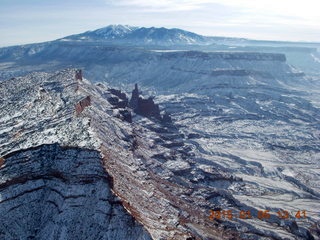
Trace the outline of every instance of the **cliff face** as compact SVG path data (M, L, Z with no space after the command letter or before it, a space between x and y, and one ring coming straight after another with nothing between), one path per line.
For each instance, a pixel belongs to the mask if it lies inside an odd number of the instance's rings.
M124 208L121 200L112 191L113 184L111 176L105 171L99 147L99 140L95 138L90 128L90 118L82 116L92 104L93 92L87 93L83 91L84 83L79 79L73 78L77 71L68 70L53 74L37 73L1 83L0 91L2 97L0 103L1 107L0 134L1 155L0 178L0 233L1 239L139 239L151 239L150 235Z
M161 116L159 105L155 103L152 97L149 97L147 100L140 96L140 95L137 83L136 85L135 83L135 87L133 91L132 90L132 95L130 100L129 105L133 110L135 112L146 117L156 119L162 121L166 121L170 122L168 117L170 116L168 115L165 116L167 117Z
M197 207L191 208L192 202L187 202L178 196L183 192L189 192L188 188L178 185L169 186L168 176L174 174L161 161L151 156L161 153L165 155L171 150L162 147L151 146L150 142L157 134L136 123L131 124L120 118L114 117L114 107L108 100L109 89L102 84L92 85L86 79L75 79L76 70L66 70L52 74L34 73L27 76L2 82L0 87L1 105L0 145L1 149L0 188L1 194L0 205L1 217L0 236L9 239L25 238L46 239L151 239L190 239L194 236L218 235L227 239L234 234L226 233L213 225L206 216L208 210ZM202 229L208 228L210 224L215 228L208 233L201 233ZM204 224L190 227L186 224L196 221ZM195 220L189 219L191 211L195 214ZM178 206L184 204L183 212ZM149 140L144 134L151 136Z
M123 207L120 199L111 192L112 184L110 177L104 170L99 152L94 150L71 147L63 147L56 144L48 144L13 152L3 157L5 162L0 169L0 192L1 196L0 205L0 235L1 239L120 239L151 239L146 230L129 215Z
M251 181L244 182L241 177L235 176L228 165L218 165L217 160L228 164L230 155L243 165L239 169L264 173L259 164L251 161L245 161L230 154L221 153L217 150L218 159L202 157L198 152L209 154L208 150L195 140L196 134L190 134L188 142L174 123L170 126L138 115L134 116L131 123L116 115L117 111L132 111L126 107L110 104L110 95L127 100L117 91L113 91L102 84L93 85L85 79L75 79L76 70L69 69L64 71L50 74L46 73L35 73L0 83L0 205L1 219L0 234L6 239L28 238L43 239L168 239L176 240L207 239L258 239L262 236L270 239L289 238L305 239L311 235L306 228L297 226L294 220L284 224L281 220L274 217L268 221L255 222L236 219L217 221L209 220L210 209L226 208L238 213L243 209L250 209L253 214L258 212L258 207L242 203L243 199L234 197L232 191L246 194L253 185ZM196 131L200 125L187 122ZM182 121L188 121L188 116L180 114ZM201 108L201 98L197 107Z
M64 68L69 65L81 67L86 69L85 75L93 81L101 81L104 75L106 81L114 86L120 85L124 82L133 84L137 83L142 86L154 87L157 90L168 90L175 93L193 90L195 80L200 82L195 86L200 87L205 84L211 86L216 85L216 81L225 81L219 76L223 75L238 81L250 79L256 75L262 76L268 74L264 81L270 81L270 76L274 78L289 78L292 72L291 67L287 65L285 54L279 54L252 52L233 52L229 51L223 52L177 51L157 51L123 47L117 46L108 46L101 44L96 44L85 42L54 42L0 49L0 60L1 64L0 73L0 80L21 75L30 71L47 71ZM76 78L82 78L79 73Z
M185 57L197 59L204 59L208 60L212 59L229 60L236 60L257 61L274 61L285 62L286 58L284 54L280 54L255 52L214 52L208 53L196 51L188 51L184 52L170 52L162 55L162 58L168 58L166 59L181 57Z

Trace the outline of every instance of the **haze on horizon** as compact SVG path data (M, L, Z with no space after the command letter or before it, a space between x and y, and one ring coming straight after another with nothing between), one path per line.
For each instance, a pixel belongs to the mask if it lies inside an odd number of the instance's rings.
M36 0L0 0L0 24L2 31L2 36L0 40L0 46L6 46L47 41L90 30L94 30L112 24L126 24L134 26L149 27L153 26L157 27L178 28L209 36L220 36L246 38L261 40L299 41L320 42L320 17L316 0L295 1L283 0L279 1L273 0L150 0L94 0L90 1L80 0L71 0L67 1L59 0L50 1Z

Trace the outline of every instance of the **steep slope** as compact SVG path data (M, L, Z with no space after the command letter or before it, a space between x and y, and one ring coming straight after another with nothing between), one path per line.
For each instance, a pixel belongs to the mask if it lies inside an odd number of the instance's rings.
M1 233L7 239L26 238L75 239L149 239L150 235L144 229L145 227L154 239L187 239L193 235L219 236L228 239L232 234L215 227L208 232L197 233L198 229L192 230L186 224L194 221L203 222L198 228L207 230L209 222L206 209L190 208L192 203L186 203L184 212L177 206L180 201L179 193L189 190L177 185L175 193L165 189L169 183L164 177L172 171L163 169L165 176L158 175L159 162L150 158L159 151L150 145L151 138L138 137L142 134L153 134L142 126L130 124L117 118L117 110L106 100L110 94L103 85L95 86L76 76L74 69L52 74L34 73L25 77L1 82L1 136L0 140L1 150L1 218L2 222ZM191 219L181 220L188 216L186 211L191 210L197 214ZM120 202L111 191L121 198ZM24 218L31 215L32 219ZM142 223L143 227L135 221Z
M252 215L256 215L261 207L269 207L250 202L246 198L258 196L265 192L265 188L259 180L256 186L249 176L258 178L262 176L269 180L271 175L256 162L240 157L233 151L226 155L223 149L213 150L222 146L217 143L209 142L203 136L214 137L211 132L200 127L209 128L213 122L201 126L201 121L207 121L202 104L197 106L194 98L189 98L192 107L199 108L201 115L191 119L188 112L179 106L181 102L188 109L188 102L181 98L169 100L166 96L161 101L166 104L181 126L174 124L163 124L155 120L133 114L132 123L125 121L121 114L124 110L131 112L126 106L115 106L109 102L117 96L103 84L94 85L83 79L77 71L70 69L61 72L51 73L36 73L2 82L0 86L1 105L0 132L1 159L0 180L2 221L1 234L8 239L16 239L17 235L39 239L49 238L106 239L164 239L311 239L316 235L310 225L316 223L317 217L308 215L309 226L305 219L298 221L293 218L283 221L274 212L269 220L263 221L256 219L240 219L236 217L242 210L250 210ZM295 182L288 176L282 183L290 182L299 187L298 196L308 201L310 207L318 207L317 187ZM210 209L232 210L235 218L218 220L210 220ZM21 220L25 214L36 217ZM270 209L274 211L283 205L275 205ZM240 166L235 167L230 159L234 159ZM294 208L296 201L286 205ZM314 181L319 178L315 172ZM312 151L318 152L316 145ZM75 230L75 225L83 231ZM227 135L233 138L229 131ZM206 98L199 98L201 102Z
M59 146L56 142L55 144L40 145L35 147L17 151L4 156L4 161L0 170L1 178L0 189L1 197L0 206L1 220L0 233L1 239L104 239L151 239L147 231L128 214L123 207L120 200L111 192L112 185L108 174L104 171L101 161L101 156L98 151L76 147Z
M99 145L89 130L89 118L75 116L85 105L81 99L85 99L77 89L78 85L74 78L74 71L66 71L52 75L37 73L18 79L3 82L0 87L1 97L0 143L1 147L0 186L0 204L1 220L0 233L1 239L127 239L151 239L149 234L123 207L120 199L111 192L112 186L112 179L104 170L100 154L97 150Z

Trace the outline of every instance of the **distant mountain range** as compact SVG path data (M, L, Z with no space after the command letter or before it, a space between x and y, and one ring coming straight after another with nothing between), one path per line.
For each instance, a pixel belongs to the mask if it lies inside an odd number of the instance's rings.
M310 75L319 75L320 57L320 44L314 43L283 42L269 41L261 41L238 38L204 36L177 28L169 29L163 27L159 28L152 27L148 28L144 27L136 27L125 25L111 25L103 28L69 36L52 41L32 44L0 48L0 80L20 75L31 71L38 70L47 71L48 68L56 70L63 66L92 67L93 65L110 63L113 64L123 62L127 63L128 58L135 63L147 57L154 58L167 52L178 51L188 51L242 53L277 53L284 54L289 64ZM18 66L19 71L12 66Z
M68 36L58 40L63 41L80 41L95 42L99 41L110 42L119 42L124 44L137 45L160 45L164 46L173 45L206 45L215 43L215 41L235 40L240 41L246 41L246 39L235 38L215 37L210 37L204 36L191 32L175 28L169 29L163 27L159 28L152 27L148 28L144 27L136 27L125 25L109 25L109 26L92 31L88 31L84 33Z
M216 36L204 36L188 31L176 28L169 29L163 27L159 28L153 27L140 27L125 25L110 25L96 30L95 30L73 35L71 35L57 40L60 41L68 41L91 42L99 42L123 44L127 45L160 46L183 46L202 45L206 46L213 45L225 45L248 46L246 45L257 46L298 47L319 48L320 43L300 42L270 41L258 40L254 40L243 38L226 37Z

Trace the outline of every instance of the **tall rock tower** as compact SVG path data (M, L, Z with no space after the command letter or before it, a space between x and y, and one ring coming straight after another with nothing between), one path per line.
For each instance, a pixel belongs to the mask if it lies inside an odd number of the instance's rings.
M136 82L134 90L132 91L132 95L130 100L129 105L133 110L136 110L138 108L139 100L139 94L138 85Z
M77 69L75 73L75 79L78 80L82 80L83 79L82 76L82 70L81 69Z

